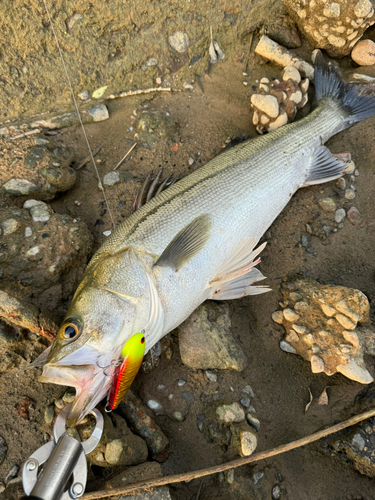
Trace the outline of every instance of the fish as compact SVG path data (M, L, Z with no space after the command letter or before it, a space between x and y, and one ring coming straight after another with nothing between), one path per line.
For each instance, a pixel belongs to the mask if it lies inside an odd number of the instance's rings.
M299 188L338 179L343 173L346 164L334 157L324 144L333 135L375 114L375 97L364 86L346 84L337 69L318 52L315 62L315 107L308 116L263 136L243 142L219 155L183 179L158 194L117 227L93 256L85 271L55 340L47 353L41 354L44 366L40 381L75 387L76 394L68 420L69 425L76 425L110 392L113 384L118 382L117 363L127 342L140 332L145 336L145 354L165 335L177 327L206 299L228 300L267 292L269 288L258 283L265 278L257 267L260 261L259 255L266 243L258 245L259 240ZM137 367L130 364L122 373L123 381L127 384L127 370L133 374Z

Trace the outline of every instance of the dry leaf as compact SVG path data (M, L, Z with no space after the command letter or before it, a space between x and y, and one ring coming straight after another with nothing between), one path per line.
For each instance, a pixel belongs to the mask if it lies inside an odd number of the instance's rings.
M327 388L329 387L326 387L321 394L318 399L318 404L321 405L328 405L329 401L328 399Z
M313 396L309 387L308 388L309 393L310 397L310 400L306 406L305 409L305 413L307 412L313 400Z

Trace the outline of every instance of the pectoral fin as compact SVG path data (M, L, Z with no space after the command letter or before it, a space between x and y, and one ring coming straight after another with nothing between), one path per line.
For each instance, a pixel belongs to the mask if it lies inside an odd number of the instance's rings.
M201 215L195 219L179 232L167 247L157 261L155 265L159 266L170 267L176 271L177 271L187 262L202 250L210 237L211 221L208 215Z

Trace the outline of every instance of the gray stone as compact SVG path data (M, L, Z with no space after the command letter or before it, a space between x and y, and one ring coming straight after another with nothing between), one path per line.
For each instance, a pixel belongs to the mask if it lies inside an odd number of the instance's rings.
M30 208L30 213L34 222L47 222L50 218L51 216L49 207L45 204L40 204L34 206Z
M8 235L13 233L17 230L18 226L18 224L17 220L13 218L10 218L5 220L0 224L1 228L2 226L3 233L4 235Z
M205 372L207 377L209 381L214 382L214 383L217 382L217 375L213 372L210 370L208 370Z
M185 391L181 392L181 397L187 401L187 402L192 403L196 400L195 399L193 393L189 391Z
M250 413L247 413L246 418L248 423L257 431L259 431L260 427L260 420Z
M51 143L50 142L48 139L41 137L36 136L36 137L33 138L33 141L36 145L47 146Z
M24 195L30 194L38 190L38 186L36 184L25 179L21 179L13 178L6 182L3 186L3 190L9 194Z
M175 50L180 53L183 53L187 51L189 47L190 42L189 37L187 34L181 31L176 31L176 32L169 36L168 37L168 41L171 47Z
M335 220L338 224L339 223L346 217L346 213L344 209L342 208L340 208L336 210L335 215Z
M248 395L252 398L256 397L255 396L254 392L251 387L250 385L246 385L242 390L241 392Z
M306 234L302 234L301 237L301 242L302 246L306 248L307 247L309 246L309 240L307 235Z
M2 464L6 456L8 449L7 443L6 442L4 438L0 436L0 465Z
M250 399L248 397L244 397L240 399L240 402L242 406L246 408L249 407L250 403Z
M233 468L231 469L227 469L229 470L224 471L224 475L225 479L228 484L233 484L235 477L235 469Z
M254 473L252 477L253 484L256 485L264 476L265 475L263 471L258 471Z
M29 208L39 205L41 205L48 206L42 201L31 199L28 200L26 200L23 205L23 208L27 209L31 209Z
M158 401L151 399L147 401L147 405L150 409L155 410L161 410L162 408L162 406Z
M137 493L129 495L119 497L119 500L172 500L170 495L169 490L166 486L162 486L155 489L152 489L148 491L141 491Z
M232 422L242 422L245 418L245 413L238 403L235 402L230 405L225 405L219 406L216 410L216 415L218 419L222 421L227 423Z
M186 383L186 381L180 379L178 380L177 381L177 385L180 387L184 386Z
M109 113L107 107L103 104L91 108L87 110L87 111L91 118L93 122L97 122L107 120L109 117Z
M355 197L355 193L353 189L351 188L345 190L345 196L344 194L345 199L350 200L354 199Z
M353 437L352 439L352 443L359 451L363 451L366 443L364 439L360 433L356 433Z
M234 339L230 331L231 325L231 321L229 315L229 306L226 304L218 304L211 302L206 302L197 309L179 328L179 345L182 362L190 368L199 369L233 369L239 371L243 370L247 364L247 359L242 349Z
M276 484L276 485L273 486L271 494L272 498L272 500L279 500L281 497L281 490L280 486Z
M332 198L326 197L321 199L318 202L319 205L324 211L329 212L334 212L336 209L336 204Z
M119 182L120 182L120 172L118 171L111 171L107 173L106 173L103 178L103 185L109 187L114 185Z
M181 413L182 412L176 411L174 412L173 413L173 418L176 420L181 422L185 420L186 416Z
M142 66L142 70L145 71L149 68L148 67L156 66L158 64L158 60L154 57L150 57Z
M45 409L44 416L45 421L47 424L51 424L53 420L54 416L54 405L50 405Z
M240 454L243 456L248 456L252 454L255 450L257 445L257 437L254 432L249 430L250 431L241 431L240 434Z
M78 93L78 97L82 100L87 100L89 98L89 94L87 90L84 91L82 91L79 95Z
M19 468L17 465L14 465L10 470L5 479L5 483L7 484L8 483L17 476L17 475Z

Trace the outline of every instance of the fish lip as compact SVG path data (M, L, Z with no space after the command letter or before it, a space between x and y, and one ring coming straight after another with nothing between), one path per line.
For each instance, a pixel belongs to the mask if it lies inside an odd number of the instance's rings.
M67 419L67 426L75 426L105 397L109 390L111 381L111 377L96 365L67 365L53 364L49 363L44 366L42 375L38 379L42 382L72 387L76 388L76 396L72 404L71 410Z

